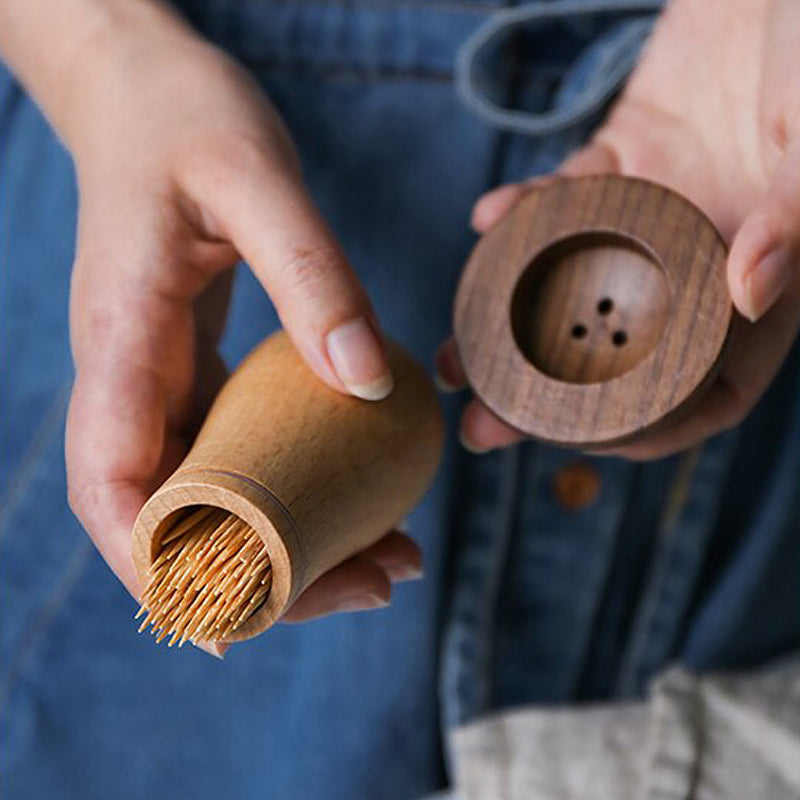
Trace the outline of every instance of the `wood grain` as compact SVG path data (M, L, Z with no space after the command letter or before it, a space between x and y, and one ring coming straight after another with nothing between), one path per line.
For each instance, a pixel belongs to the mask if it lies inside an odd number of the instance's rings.
M360 400L329 389L310 371L284 333L267 338L237 369L217 398L193 446L181 466L150 499L137 517L132 536L133 558L142 587L147 584L147 570L158 554L162 536L173 527L176 515L188 507L207 505L230 511L255 529L264 543L272 566L272 586L263 606L225 642L250 638L270 626L307 586L326 571L375 541L404 519L425 492L436 471L441 452L443 435L441 412L436 394L424 370L396 345L389 343L388 354L395 381L393 394L378 403Z
M668 189L643 180L609 175L557 180L528 194L478 243L466 265L456 297L453 329L471 388L497 416L524 433L543 440L579 447L606 446L632 440L677 414L706 387L717 368L731 324L732 308L725 279L726 249L723 240L707 217L686 199Z

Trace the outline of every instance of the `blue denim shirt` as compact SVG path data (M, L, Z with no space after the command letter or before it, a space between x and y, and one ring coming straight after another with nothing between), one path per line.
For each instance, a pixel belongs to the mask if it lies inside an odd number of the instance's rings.
M415 798L448 782L442 728L521 703L559 703L638 696L654 673L675 660L697 670L755 665L796 649L800 640L800 536L800 351L795 347L777 380L744 425L682 455L646 464L590 457L532 442L483 456L470 456L454 443L461 397L445 398L450 440L440 475L409 523L426 554L426 580L398 587L389 610L276 628L256 641L234 648L221 664L197 652L168 650L135 633L133 602L105 567L66 506L62 432L72 376L67 335L67 302L77 200L70 160L35 106L6 72L0 78L0 371L0 537L2 624L0 631L1 777L9 798L138 798L159 793L170 797ZM454 286L474 238L468 228L469 210L479 194L497 184L552 170L597 124L613 88L603 82L610 65L631 65L650 20L642 9L545 20L515 33L517 47L476 58L476 87L491 103L559 121L530 137L498 128L459 99L455 77L458 50L500 8L493 0L272 0L183 0L182 9L203 34L232 52L253 72L284 116L300 150L309 187L371 295L385 328L430 367L435 346L449 331ZM232 364L278 323L267 298L244 266L238 274L223 352ZM554 487L577 461L596 475L597 496L585 505L565 503Z

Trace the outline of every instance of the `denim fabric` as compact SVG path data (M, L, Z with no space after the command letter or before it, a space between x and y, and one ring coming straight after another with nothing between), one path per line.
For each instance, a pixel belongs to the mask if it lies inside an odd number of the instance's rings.
M745 425L688 454L646 465L591 458L603 482L597 501L581 511L566 511L552 495L554 475L577 455L532 443L482 457L469 456L453 443L460 398L445 399L450 436L442 470L409 526L426 553L426 580L397 587L389 610L276 628L256 641L233 648L222 664L190 648L171 651L135 634L134 604L100 560L66 507L62 431L71 378L67 328L67 298L76 208L74 178L69 159L35 107L7 73L0 74L0 369L0 484L2 780L6 798L137 798L156 795L199 798L410 798L432 791L448 782L441 728L519 703L548 703L637 696L652 673L676 659L695 669L747 666L796 649L800 640L800 603L795 588L800 568L800 354L796 347L774 386ZM453 289L474 237L467 228L471 204L495 184L550 170L587 136L597 119L536 139L499 133L470 113L457 99L453 75L458 49L499 5L493 2L186 0L181 7L202 33L237 55L254 73L283 114L301 151L309 187L363 280L386 329L430 367L435 344L449 331ZM492 95L532 111L567 106L597 78L604 42L618 43L619 21L586 21L530 34L542 47L518 49L490 79ZM244 267L238 274L223 351L231 365L277 324L270 303Z

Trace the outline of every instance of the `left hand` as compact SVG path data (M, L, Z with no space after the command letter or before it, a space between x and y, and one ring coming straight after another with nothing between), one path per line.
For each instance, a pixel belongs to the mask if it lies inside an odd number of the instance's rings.
M671 0L620 100L587 146L573 155L558 172L565 175L616 172L661 183L688 197L710 217L731 247L727 265L728 287L735 307L745 319L736 319L724 365L711 388L686 416L635 442L606 452L634 459L662 457L687 448L742 421L770 384L790 349L800 326L800 21L799 0L734 0L706 4L693 0ZM515 443L525 436L501 422L477 399L471 400L462 417L461 438L467 449L480 452ZM473 208L472 224L480 234L492 227L537 180L502 187L484 195ZM440 346L436 365L443 383L458 389L466 383L453 339Z

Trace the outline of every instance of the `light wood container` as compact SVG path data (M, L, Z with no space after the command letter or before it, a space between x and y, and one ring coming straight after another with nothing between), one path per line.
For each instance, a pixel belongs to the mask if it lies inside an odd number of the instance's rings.
M147 584L149 567L158 554L161 539L183 508L208 505L234 513L255 529L265 545L272 565L272 588L265 602L245 624L224 641L237 641L253 637L271 626L310 583L334 566L376 541L400 522L423 496L434 476L442 450L443 426L437 395L422 368L393 343L387 346L396 388L386 400L370 402L344 395L327 387L306 366L285 333L270 336L247 357L220 392L192 448L179 468L151 497L138 516L132 534L133 559L142 586Z

